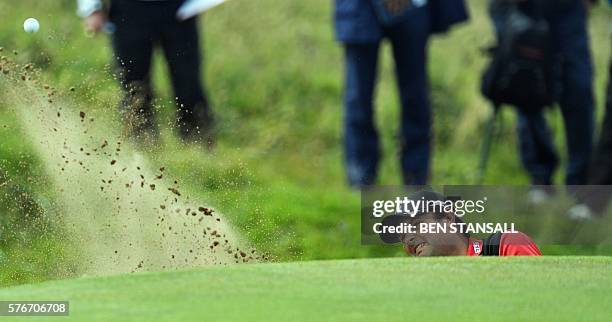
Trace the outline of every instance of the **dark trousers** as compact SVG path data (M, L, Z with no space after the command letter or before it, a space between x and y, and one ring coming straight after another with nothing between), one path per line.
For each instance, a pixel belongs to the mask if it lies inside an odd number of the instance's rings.
M609 80L607 90L607 97L605 114L598 145L592 168L590 179L590 184L597 185L612 185L612 64L610 65Z
M181 22L177 20L175 14L182 1L145 2L126 0L113 0L110 11L110 21L115 24L116 30L112 37L112 42L117 66L119 67L119 77L126 96L123 102L129 102L135 91L142 91L139 96L143 98L145 102L139 105L145 114L151 114L151 88L150 79L153 48L159 45L163 51L168 64L178 110L177 119L180 126L193 126L198 124L199 119L209 112L208 101L204 91L200 75L201 65L199 38L196 18ZM129 106L123 106L127 108L134 108Z
M385 29L385 36L391 42L396 66L397 83L401 104L400 161L405 184L424 184L428 181L430 152L431 126L426 67L426 50L429 31L429 17L426 10L422 10L423 14L404 22ZM344 117L344 137L345 159L349 183L354 186L372 185L375 181L380 154L379 140L374 121L373 94L376 81L380 43L369 43L365 44L345 44L346 78L344 101L345 110Z
M586 184L592 151L594 126L593 71L587 27L587 16L586 11L581 0L575 0L572 10L552 13L547 16L553 34L556 50L560 57L558 81L560 90L558 94L558 99L564 122L568 155L568 162L566 172L566 185L579 185ZM527 114L519 112L518 119L518 128L521 159L524 166L530 175L533 183L538 184L551 184L553 175L559 163L559 158L551 138L550 131L542 113ZM498 30L503 28L503 9L492 11L495 24Z
M579 200L585 203L598 213L602 214L612 198L612 104L612 62L609 71L609 80L607 90L606 109L599 139L595 155L590 172L589 182L590 186L579 196Z

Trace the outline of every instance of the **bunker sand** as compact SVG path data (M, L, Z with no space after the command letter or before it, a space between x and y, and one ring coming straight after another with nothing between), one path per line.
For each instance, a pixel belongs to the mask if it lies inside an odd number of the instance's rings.
M114 132L112 124L106 124L87 112L80 111L63 99L56 98L55 90L47 86L42 87L31 81L22 82L18 85L4 81L8 102L20 119L24 133L36 149L52 182L59 200L58 205L62 212L61 224L67 228L71 235L69 244L77 249L81 273L89 275L108 275L128 272L170 270L220 264L224 265L259 260L255 250L243 248L245 244L223 217L203 203L192 200L182 191L178 181L165 175L165 166L151 164L144 156L121 138L118 130Z

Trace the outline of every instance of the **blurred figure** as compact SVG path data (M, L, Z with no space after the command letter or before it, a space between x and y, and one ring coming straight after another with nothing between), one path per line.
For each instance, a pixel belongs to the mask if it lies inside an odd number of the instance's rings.
M612 185L612 59L610 62L608 73L608 82L605 113L598 145L596 153L591 171L590 184L597 185ZM612 0L608 0L609 3L612 7Z
M606 108L597 150L593 166L590 184L597 185L612 185L612 62L611 60L608 72L608 84L607 91ZM612 6L612 0L609 0L609 1Z
M447 30L450 25L467 19L464 3L460 0L438 0L430 3L426 0L335 0L335 33L337 40L343 44L345 57L344 132L344 147L346 168L349 184L355 188L375 184L380 151L377 131L374 123L373 94L377 76L378 58L381 41L386 38L391 42L395 62L397 83L401 103L400 160L404 183L418 185L427 184L429 173L431 130L431 119L429 102L426 65L427 61L427 46L430 33Z
M597 187L590 187L577 197L580 203L571 208L568 212L569 217L576 220L591 220L597 215L601 216L604 212L612 199L612 189L602 186L612 186L612 60L609 65L608 76L608 82L605 112L595 156L590 170L589 185L599 186ZM610 5L612 5L612 0L609 0Z
M151 72L151 65L153 50L156 46L160 46L168 63L178 109L176 119L179 135L185 142L201 142L211 147L213 143L213 116L203 86L200 75L201 71L199 37L196 18L180 21L176 17L177 10L186 0L112 0L108 9L104 8L100 0L78 0L78 15L84 19L85 27L89 33L98 33L104 31L111 34L113 48L119 76L124 95L121 105L121 111L124 123L124 134L143 143L149 141L156 142L159 134L152 105Z
M591 173L589 184L596 185L612 185L612 62L608 72L609 78L607 90L606 109L596 152Z
M499 35L502 31L505 16L511 6L518 5L524 13L541 15L549 24L553 40L554 51L559 60L556 64L559 68L555 78L559 89L555 96L560 106L565 125L568 155L568 163L566 171L566 185L582 185L587 183L588 171L592 149L594 122L593 71L587 27L587 6L585 0L491 0L491 14ZM524 113L519 107L518 126L521 160L529 174L533 185L552 185L552 177L560 161L551 138L550 132L542 112ZM548 191L534 191L533 199L543 199Z

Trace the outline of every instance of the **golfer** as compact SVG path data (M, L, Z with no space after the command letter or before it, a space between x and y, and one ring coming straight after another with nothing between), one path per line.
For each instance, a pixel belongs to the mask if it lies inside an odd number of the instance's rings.
M528 236L520 232L496 233L483 240L471 238L469 234L458 231L454 233L449 232L445 233L430 232L422 233L417 228L413 232L401 234L381 233L380 238L387 244L402 243L405 251L409 255L422 257L433 256L541 256L540 250ZM418 213L414 216L400 215L387 216L383 221L383 226L397 226L403 223L417 227L423 224L441 224L446 225L459 224L463 221L453 213ZM445 201L444 195L433 192L428 191L416 193L412 198L416 200L421 199L433 201Z
M162 49L169 67L177 108L176 123L180 137L187 142L203 143L209 147L213 144L213 117L200 75L201 71L199 37L196 18L179 21L176 16L176 11L186 0L111 0L107 9L100 0L78 0L78 15L83 18L87 31L93 33L104 31L111 33L113 49L119 78L124 94L121 104L121 111L124 121L124 132L128 136L145 143L150 139L157 140L159 134L152 105L151 74L151 65L153 50L158 46Z

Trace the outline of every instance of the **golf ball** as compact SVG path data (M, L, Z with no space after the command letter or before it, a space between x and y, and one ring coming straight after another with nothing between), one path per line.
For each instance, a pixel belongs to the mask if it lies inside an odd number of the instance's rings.
M33 18L29 18L25 20L23 25L24 29L25 32L30 33L34 33L39 31L40 25L37 19Z

